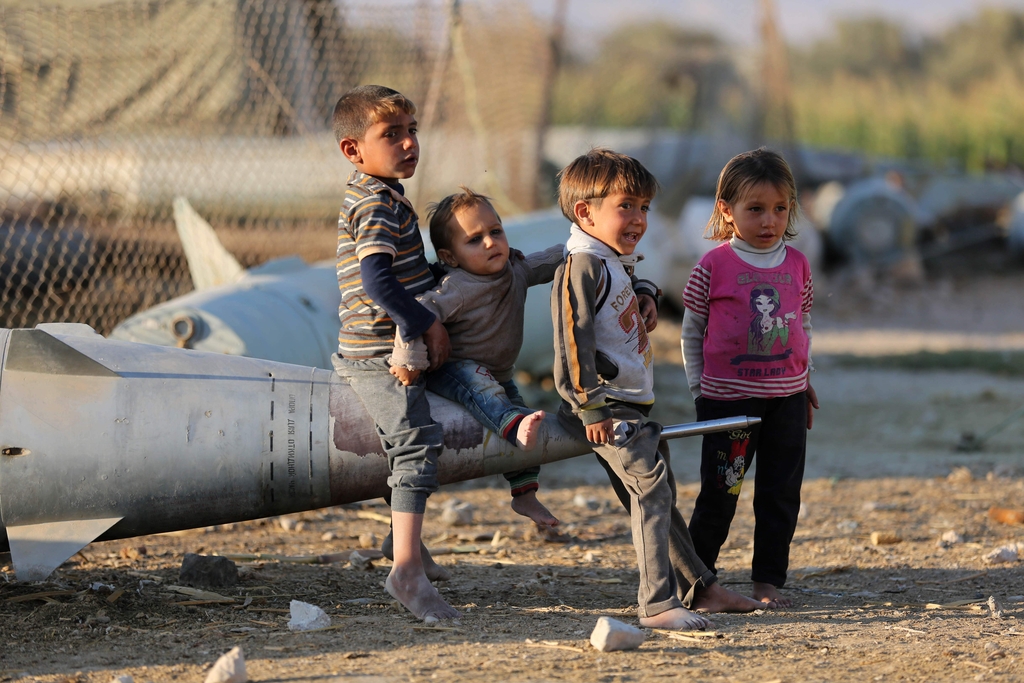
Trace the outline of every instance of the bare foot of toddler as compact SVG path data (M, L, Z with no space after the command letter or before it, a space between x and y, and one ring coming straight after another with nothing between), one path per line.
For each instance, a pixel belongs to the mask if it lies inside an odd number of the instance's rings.
M529 518L542 527L549 528L558 526L560 521L538 500L535 489L521 495L513 497L511 503L512 509L518 514Z
M535 447L541 425L545 416L545 411L538 411L524 417L518 425L516 437L517 444L521 449L529 451Z

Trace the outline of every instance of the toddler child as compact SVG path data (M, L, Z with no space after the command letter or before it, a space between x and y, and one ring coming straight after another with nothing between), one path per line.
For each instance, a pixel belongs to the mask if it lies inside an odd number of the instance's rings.
M557 417L572 435L591 442L612 477L612 485L629 513L640 574L638 597L641 626L674 629L705 628L710 622L683 606L684 601L698 611L750 611L764 605L723 588L694 552L685 523L676 507L676 493L667 444L660 439L661 426L647 419L653 404L653 352L646 332L656 324L656 310L643 311L634 292L658 293L654 285L635 279L632 270L641 257L634 252L647 227L647 212L658 185L652 175L634 158L597 148L571 162L559 175L559 205L572 224L566 260L556 271L552 293L552 313L555 337L554 379L563 402Z
M427 496L438 488L437 459L443 447L443 428L432 420L422 382L405 386L391 374L387 358L392 353L398 325L411 337L423 336L432 366L440 366L450 352L446 330L433 314L416 301L415 295L434 287L435 279L428 267L416 215L399 181L413 176L419 157L415 105L401 94L384 86L368 85L352 89L340 98L333 112L333 127L341 152L357 168L349 177L339 218L337 260L337 274L341 293L339 353L332 359L337 373L348 381L374 421L389 461L393 533L393 567L384 584L389 593L421 620L430 622L459 616L430 583L430 578L445 578L447 572L435 564L420 539Z
M687 382L695 399L699 421L746 415L762 418L760 424L744 429L704 435L702 444L701 487L688 528L697 553L707 566L714 567L733 518L745 473L758 454L753 503L755 522L752 568L753 598L771 606L789 607L793 602L779 593L786 580L790 544L796 527L805 457L806 436L819 402L807 378L810 364L810 311L814 295L808 260L785 242L796 235L793 227L798 210L796 185L790 168L780 155L763 148L735 156L722 170L717 185L716 204L706 232L709 239L727 241L706 254L693 269L685 290L682 345Z
M533 450L545 412L527 409L513 380L514 363L523 344L524 306L529 286L551 282L556 267L562 262L564 246L560 245L526 256L510 248L501 220L487 197L464 187L462 192L448 196L430 209L430 237L440 260L447 272L436 287L419 295L418 301L446 326L452 349L448 362L426 374L426 389L463 405L486 427L524 450ZM537 498L539 466L504 475L511 485L512 509L544 527L556 527L559 522ZM413 384L430 364L425 346L420 338L405 343L399 333L391 360L391 372L406 385Z

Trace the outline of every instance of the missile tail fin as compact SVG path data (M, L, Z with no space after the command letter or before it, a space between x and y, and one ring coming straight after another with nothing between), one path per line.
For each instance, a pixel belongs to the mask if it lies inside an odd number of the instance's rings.
M117 373L111 370L44 331L37 329L17 329L11 331L7 355L4 365L5 370L11 370L44 374L109 377L120 377Z
M222 244L210 224L199 215L184 197L176 197L173 203L175 225L184 250L195 290L198 291L234 282L243 276L244 270L237 260Z
M40 581L45 579L58 567L123 518L111 518L8 526L6 530L16 575L19 581Z

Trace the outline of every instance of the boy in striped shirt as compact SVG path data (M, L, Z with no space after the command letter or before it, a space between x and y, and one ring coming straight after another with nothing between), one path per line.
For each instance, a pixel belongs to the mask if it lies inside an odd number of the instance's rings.
M333 112L333 127L341 152L357 169L348 177L346 195L339 215L337 273L341 294L339 352L333 359L336 372L348 381L372 417L389 460L394 564L385 584L388 592L419 618L428 623L461 615L445 602L429 580L447 578L447 572L433 561L420 540L427 497L438 488L437 459L443 447L443 428L431 419L423 381L405 386L391 374L387 358L394 348L397 325L406 340L421 336L427 347L431 369L441 366L450 352L449 336L441 322L414 297L436 285L425 256L416 215L399 181L413 176L419 157L415 105L401 94L384 86L370 85L355 88L340 98Z

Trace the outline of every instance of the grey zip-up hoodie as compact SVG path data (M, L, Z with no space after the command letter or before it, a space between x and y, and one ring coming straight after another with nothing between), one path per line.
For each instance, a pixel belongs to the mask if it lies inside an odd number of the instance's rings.
M653 378L653 353L639 309L636 294L644 293L657 297L657 287L652 283L634 278L633 268L642 255L623 256L574 225L566 246L567 260L556 270L552 291L552 314L555 337L555 354L554 377L558 392L585 424L589 425L611 417L608 400L647 405L654 403Z

